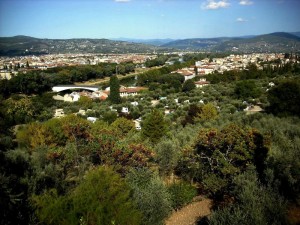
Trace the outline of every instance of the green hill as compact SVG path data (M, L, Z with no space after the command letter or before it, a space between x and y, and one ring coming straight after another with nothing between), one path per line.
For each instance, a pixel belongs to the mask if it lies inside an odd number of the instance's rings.
M231 40L224 42L217 46L212 50L216 51L226 51L228 52L233 51L245 53L262 52L283 52L300 51L300 37L287 33L282 32L274 33L256 36L252 38L235 40Z
M125 41L102 39L40 39L26 36L4 37L0 37L0 55L3 56L51 54L64 53L150 53L176 50L193 51L231 52L245 53L262 52L300 52L300 37L291 33L277 32L258 36L236 37L204 38L196 38L171 41L158 46L154 46L149 44L140 43L129 41ZM152 43L150 39L148 43Z
M300 51L300 37L290 33L280 32L268 34L255 36L233 37L209 38L199 38L178 40L167 43L163 45L163 47L174 48L184 50L196 50L205 51L228 52L238 52L242 53L263 52L281 52ZM297 34L297 32L294 33Z
M174 48L184 50L210 50L222 43L226 41L231 40L231 38L196 38L192 39L186 39L173 41L162 45L163 47Z
M27 55L35 54L36 55L42 54L73 53L153 53L154 51L158 52L167 50L168 49L149 45L122 41L114 41L106 39L41 39L25 36L15 36L13 37L0 37L0 55L4 56Z

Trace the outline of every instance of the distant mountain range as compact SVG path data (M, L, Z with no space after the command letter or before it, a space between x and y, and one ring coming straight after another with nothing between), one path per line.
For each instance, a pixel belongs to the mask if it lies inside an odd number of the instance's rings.
M137 43L147 44L148 45L161 46L170 42L175 41L177 40L175 39L169 39L171 38L163 39L138 39L122 38L115 38L117 39L113 39L111 40L123 41Z
M26 36L4 37L0 37L0 55L3 56L51 54L58 53L121 53L152 53L167 52L179 50L188 51L200 51L223 52L236 52L241 53L264 52L300 52L300 32L287 33L283 32L260 35L251 35L240 37L199 38L178 40L168 39L133 39L121 38L112 40L104 39L40 39Z
M103 54L112 53L150 53L164 51L169 50L162 47L156 47L156 46L130 42L109 40L107 39L41 39L25 36L15 36L13 37L0 37L0 55L4 56L27 55L33 55L65 53L105 53Z
M215 47L213 50L222 52L227 51L234 51L246 53L261 52L296 52L300 51L300 37L292 34L282 32L273 33L269 34L256 36L252 38L244 39L231 40L223 43Z
M292 34L296 36L300 37L300 32L292 32L289 34Z
M209 51L213 49L215 47L225 42L233 39L234 38L229 38L223 37L225 38L220 37L222 38L196 38L190 39L176 40L162 45L163 47L174 48L184 50L198 50Z
M282 32L268 34L255 36L233 37L209 38L200 38L190 39L178 40L164 44L163 47L174 48L184 50L197 50L202 51L225 52L239 52L243 53L262 52L281 52L300 51L300 32L292 33L294 34Z

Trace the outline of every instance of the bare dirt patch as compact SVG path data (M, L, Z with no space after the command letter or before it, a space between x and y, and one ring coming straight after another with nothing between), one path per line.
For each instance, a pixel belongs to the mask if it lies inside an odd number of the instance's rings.
M191 203L179 210L172 213L170 217L166 220L165 224L168 225L195 225L198 218L206 216L210 214L211 212L210 208L213 202L209 199L204 199L199 201Z

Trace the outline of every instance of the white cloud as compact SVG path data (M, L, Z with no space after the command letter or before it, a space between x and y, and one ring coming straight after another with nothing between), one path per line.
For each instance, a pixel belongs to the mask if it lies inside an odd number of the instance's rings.
M114 0L115 2L120 3L126 3L132 1L130 0Z
M248 20L241 18L237 18L236 21L239 22L247 22Z
M252 1L248 0L240 0L239 4L242 5L251 5L254 3Z
M221 8L225 8L229 7L230 3L225 0L221 0L217 1L213 0L207 0L206 2L202 4L202 9L207 9L212 10Z

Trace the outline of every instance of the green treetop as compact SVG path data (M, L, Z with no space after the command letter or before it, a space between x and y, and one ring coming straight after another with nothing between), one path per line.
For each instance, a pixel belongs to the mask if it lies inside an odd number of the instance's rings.
M121 102L121 99L119 91L120 87L119 81L116 75L110 77L110 83L109 81L110 91L109 100L113 103L117 104Z
M195 84L193 80L189 79L190 80L185 81L183 85L182 90L184 92L189 92L196 88Z
M83 224L90 225L110 225L114 224L131 225L135 225L140 224L141 214L136 208L135 203L131 200L130 193L130 189L125 181L116 173L108 167L99 167L90 171L86 174L85 178L75 189L64 195L60 196L55 189L52 189L39 196L33 196L32 201L33 204L36 208L36 214L43 224L53 225L52 224L62 225L66 224L73 225Z
M141 132L142 137L146 139L149 138L150 141L155 142L156 142L162 137L166 134L167 130L167 125L164 119L164 117L162 113L159 110L155 109L146 117L147 118L143 121L142 128L142 134Z

